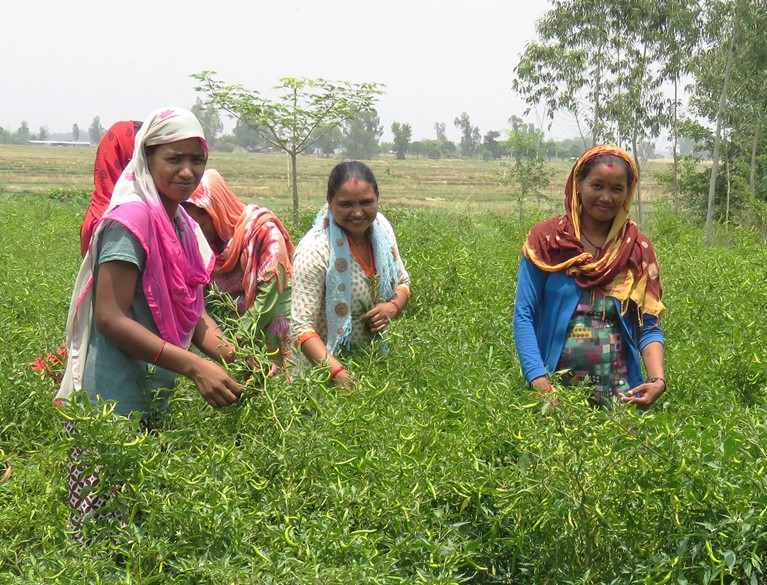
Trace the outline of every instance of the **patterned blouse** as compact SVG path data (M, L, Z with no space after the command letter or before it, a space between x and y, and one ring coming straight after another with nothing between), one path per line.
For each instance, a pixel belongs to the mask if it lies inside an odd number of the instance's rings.
M627 364L623 354L624 350L618 314L614 303L597 289L584 289L567 330L565 342L558 369L568 371L563 377L563 382L575 385L584 381L594 388L589 399L596 406L609 409L617 403L619 394L624 393L629 389Z
M316 332L325 342L327 339L327 320L325 312L325 291L326 275L330 261L330 247L326 236L321 228L315 226L302 239L296 249L293 260L291 327L291 336L295 344L299 344ZM368 278L355 256L350 254L352 314L352 330L350 336L351 347L367 344L371 341L371 335L367 325L358 318L372 308L375 301L375 292L372 279ZM410 285L410 277L400 257L394 233L387 224L389 238L394 244L395 261L399 278L396 288L404 290L409 297Z

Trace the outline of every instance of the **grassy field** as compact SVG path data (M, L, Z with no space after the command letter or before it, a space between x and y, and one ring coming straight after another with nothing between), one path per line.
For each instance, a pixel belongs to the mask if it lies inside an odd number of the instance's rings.
M378 179L383 204L391 206L463 212L479 212L490 211L504 213L516 210L517 204L510 187L501 185L499 181L500 164L496 161L411 158L400 160L388 157L367 161ZM92 189L94 148L69 148L61 147L0 145L0 190L12 193L42 193L55 188ZM285 154L222 153L213 151L210 156L208 167L218 169L241 198L264 205L278 213L288 211L292 205L289 160ZM339 160L308 155L299 157L299 189L302 209L318 209L324 196L329 172ZM543 213L561 211L563 187L571 166L570 162L556 161L550 163L550 185L545 191L546 201L540 206ZM650 202L663 200L664 196L651 173L667 163L656 162L649 165L643 188L643 198Z
M190 382L181 379L156 434L141 435L105 408L66 410L66 415L89 420L88 431L74 442L88 446L94 463L120 487L111 504L126 525L94 532L88 545L75 544L67 534L66 465L69 443L62 434L63 413L51 403L56 384L30 364L62 342L70 291L79 263L78 229L88 194L61 197L60 188L87 189L88 172L37 156L42 150L25 148L27 175L9 175L6 169L23 164L2 151L0 312L0 583L14 585L105 583L125 584L440 585L719 583L757 585L767 584L767 388L766 253L755 233L734 229L718 234L719 247L704 248L700 231L661 208L645 224L658 252L668 312L663 318L669 391L647 415L625 408L612 413L593 410L577 388L561 393L557 409L543 409L521 378L510 326L520 246L537 210L523 216L479 207L484 213L472 214L456 188L451 209L401 204L386 208L413 281L413 301L393 326L386 360L361 353L347 365L361 377L360 394L351 397L326 384L327 372L289 383L272 378L259 388L251 382L242 403L216 412L205 405ZM374 162L386 194L386 164L393 176L433 168L433 177L448 176L443 166L464 165L466 176L487 178L491 165L461 161L385 161ZM227 171L245 188L258 176L284 182L284 158L232 156ZM321 198L321 180L333 161L310 158L318 191L289 230L296 239L304 233ZM252 159L274 163L273 176L261 165L250 171ZM402 202L418 201L403 189Z

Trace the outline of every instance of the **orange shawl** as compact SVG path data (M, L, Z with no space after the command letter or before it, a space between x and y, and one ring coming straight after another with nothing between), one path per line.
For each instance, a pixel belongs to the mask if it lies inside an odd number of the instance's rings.
M606 144L594 147L582 155L572 168L565 189L565 215L546 220L533 226L522 249L522 254L540 269L548 272L567 271L581 288L598 288L606 295L620 300L623 313L628 309L628 300L633 301L638 306L640 322L643 314L659 316L666 310L661 300L662 292L656 255L651 242L628 217L637 184L638 172L632 157L622 149L613 145ZM603 255L595 260L591 254L585 251L581 241L581 218L582 206L578 189L578 174L584 163L600 155L612 155L620 157L628 163L633 171L634 179L628 187L628 195L621 209L614 219L603 248Z
M243 287L246 299L246 308L251 306L258 292L258 283L268 281L277 276L279 291L285 290L286 282L292 275L292 263L293 245L289 234L280 221L270 210L256 205L243 205L217 170L207 169L198 187L188 201L206 212L210 217L218 235L224 243L224 249L217 257L213 275L222 276L232 272L239 264L243 271ZM284 278L278 269L282 265Z

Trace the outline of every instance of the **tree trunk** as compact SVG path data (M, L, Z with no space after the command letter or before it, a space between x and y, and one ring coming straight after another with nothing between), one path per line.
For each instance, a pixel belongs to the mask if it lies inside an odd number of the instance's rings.
M678 146L678 83L679 79L677 75L674 80L674 93L673 116L673 195L676 215L679 215L680 211L679 191L678 170L679 159Z
M723 85L720 97L717 114L716 132L714 138L714 150L712 154L712 164L709 188L707 212L705 228L705 243L710 247L713 243L713 211L719 164L722 120L728 95L729 85L735 52L735 27L733 27L729 45L725 70Z
M725 190L726 194L725 226L729 229L731 194L731 179L729 155L729 149L727 146L727 142L725 139L724 159L726 182Z
M297 183L297 153L293 150L288 152L290 158L291 166L292 194L293 192L293 221L296 226L299 222L299 199Z
M750 187L752 197L756 197L756 181L757 159L758 146L761 132L761 123L762 119L761 115L758 115L756 120L752 145L750 167L749 187Z
M637 223L641 228L642 222L642 215L641 184L640 180L641 172L637 178L636 194L637 216ZM639 166L640 162L638 154L637 139L637 129L635 123L632 133L632 146L633 156L637 170L641 167Z
M591 137L591 143L590 148L595 146L600 137L601 115L601 94L602 51L602 47L600 44L595 58L600 65L598 65L596 78L594 84L594 116Z
M759 206L760 202L756 200L756 178L757 154L759 141L761 133L761 127L762 117L758 114L755 126L752 145L749 184L753 209L754 219L754 223L759 222L760 236L761 243L764 243L765 235L765 229L764 214Z

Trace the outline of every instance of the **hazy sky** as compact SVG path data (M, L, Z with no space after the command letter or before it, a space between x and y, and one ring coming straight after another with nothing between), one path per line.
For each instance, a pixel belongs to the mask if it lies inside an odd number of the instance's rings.
M459 134L452 121L465 110L481 132L507 129L510 115L523 115L524 104L511 90L513 70L526 44L535 39L535 23L549 8L548 0L389 0L382 2L339 0L206 0L137 0L122 3L103 0L14 0L3 3L0 59L3 80L0 84L0 126L14 132L25 119L34 133L44 124L50 132L68 132L76 122L84 135L97 114L105 128L118 119L144 119L154 108L170 105L192 107L197 96L190 74L208 69L217 71L219 80L261 90L266 96L281 77L305 77L358 82L377 82L387 85L377 107L388 140L392 121L412 124L413 139L434 138L434 122L445 122L448 136L457 141ZM561 127L552 133L558 138L573 136L575 130Z

